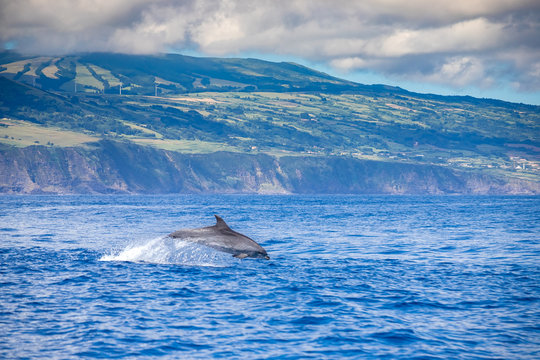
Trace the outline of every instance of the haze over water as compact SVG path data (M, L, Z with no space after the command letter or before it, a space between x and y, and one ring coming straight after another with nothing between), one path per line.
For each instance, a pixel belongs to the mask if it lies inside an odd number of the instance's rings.
M403 358L466 359L489 358L536 358L540 356L540 246L539 197L279 196L4 196L0 197L0 358L278 358L282 359L309 358ZM254 239L267 250L271 260L238 260L227 254L164 237L176 229L214 225L213 214L221 215L232 228Z

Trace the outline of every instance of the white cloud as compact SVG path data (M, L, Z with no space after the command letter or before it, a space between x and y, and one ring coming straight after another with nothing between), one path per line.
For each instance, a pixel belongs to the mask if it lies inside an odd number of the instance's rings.
M430 82L444 84L449 84L458 88L462 88L473 82L479 87L486 88L493 86L495 82L493 78L487 74L483 62L477 58L467 56L463 57L457 57L451 58L433 73L425 77L424 80Z
M367 50L370 53L377 56L384 56L393 57L414 54L423 54L449 52L482 51L498 46L504 39L505 35L503 29L505 24L497 23L492 23L483 18L477 18L438 28L429 28L418 30L401 29L397 31L389 36L371 42Z
M333 67L347 72L353 69L362 68L369 68L369 63L365 59L358 57L347 57L345 58L341 58L335 59L330 62L330 65Z
M460 87L471 85L494 86L502 79L515 84L518 89L540 89L540 40L540 3L536 0L366 0L362 1L340 0L179 0L0 0L0 41L17 43L18 50L31 53L58 54L81 51L112 51L134 53L152 53L175 49L181 51L187 47L212 56L240 55L244 53L263 53L295 57L326 64L340 70L367 70L407 79L426 81ZM505 76L498 76L503 68Z

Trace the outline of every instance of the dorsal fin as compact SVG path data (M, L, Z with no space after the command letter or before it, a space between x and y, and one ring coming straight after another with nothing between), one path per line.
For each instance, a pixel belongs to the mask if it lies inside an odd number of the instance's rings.
M221 217L217 215L214 215L216 219L216 227L220 229L230 229L229 227Z

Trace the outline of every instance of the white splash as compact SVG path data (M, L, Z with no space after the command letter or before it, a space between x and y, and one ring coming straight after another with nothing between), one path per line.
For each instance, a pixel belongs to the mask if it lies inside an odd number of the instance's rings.
M204 266L221 267L229 265L236 261L231 255L217 251L203 245L189 242L179 239L174 239L166 236L153 239L144 243L130 244L123 250L115 254L104 255L99 261L113 261L140 262L162 264L174 264L196 266Z

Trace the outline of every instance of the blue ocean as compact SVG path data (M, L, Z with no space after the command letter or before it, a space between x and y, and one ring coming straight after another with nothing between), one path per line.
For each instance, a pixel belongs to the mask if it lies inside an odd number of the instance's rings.
M0 196L0 359L138 358L199 359L540 359L540 197L443 196L439 197L389 196L263 196L237 195L89 196ZM233 229L254 239L266 249L271 259L237 259L228 254L166 236L174 230L215 225L214 213L220 215Z

